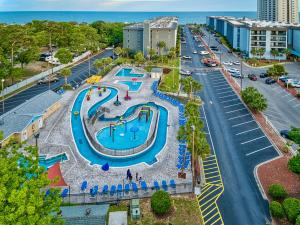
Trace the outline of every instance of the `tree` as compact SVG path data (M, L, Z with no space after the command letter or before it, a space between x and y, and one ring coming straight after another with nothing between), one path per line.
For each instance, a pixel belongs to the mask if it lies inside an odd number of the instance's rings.
M39 53L39 49L36 47L32 47L20 52L17 59L21 64L22 69L24 68L24 64L28 64L32 61L38 59L39 54L37 53Z
M292 127L289 133L288 134L289 138L296 143L300 145L300 128L298 128Z
M300 200L299 200L295 198L286 198L283 202L283 207L289 221L293 223L295 223L297 217L300 213Z
M199 104L195 103L197 102L190 101L186 104L185 109L185 116L188 118L195 117L199 117Z
M247 87L246 89L242 91L241 96L243 100L248 106L250 108L255 111L263 111L267 109L267 101L264 97L256 88L252 87Z
M201 90L202 89L202 85L191 77L187 77L187 78L180 79L182 80L180 81L183 87L183 91L188 94L190 101L192 98L192 94L194 94L196 92Z
M283 218L285 217L285 213L283 207L280 203L276 201L273 201L270 203L270 207L271 215L276 218Z
M61 75L64 76L65 81L65 85L69 84L68 83L67 79L72 73L71 69L69 68L63 68L61 71Z
M58 189L51 189L50 194L46 196L43 190L50 184L45 169L39 166L38 149L32 146L23 146L19 144L11 144L1 148L0 155L0 188L1 192L0 199L0 224L55 224L53 225L63 224L61 217L57 215L59 213L62 200Z
M155 50L151 48L149 51L150 61L151 61L156 54L156 51Z
M98 71L99 74L104 65L104 60L102 59L104 58L95 60L93 64L94 66Z
M56 52L55 56L60 62L60 63L64 64L68 64L68 63L72 62L73 58L73 56L71 52L67 49L66 48L63 48L59 49L57 53Z
M258 55L258 52L256 48L252 48L251 50L251 54L255 57Z
M278 64L276 64L274 65L267 70L267 74L277 80L280 76L285 75L287 75L287 73L285 69L284 65Z
M137 64L139 65L145 62L145 59L143 53L141 51L137 52L134 56L134 58Z
M161 190L154 193L151 198L151 207L154 213L158 215L163 215L169 212L169 211L171 207L171 201L169 193Z
M276 49L272 49L270 53L271 53L271 54L274 58L275 59L278 55L279 57L279 51Z
M288 165L289 170L295 173L300 174L300 153L298 153L298 154L290 159L289 158Z
M162 50L166 48L166 43L163 41L161 41L157 43L157 47L159 48L160 56L162 56Z
M272 184L269 188L268 192L270 196L274 199L283 199L287 197L287 193L284 187L280 184Z
M129 58L129 54L130 50L129 48L124 48L123 47L122 52L123 57Z
M299 214L296 220L296 221L295 225L300 225L300 214Z
M263 57L266 51L266 49L264 48L259 48L258 51L258 55L260 56L260 60L262 59L262 55Z
M176 58L176 48L172 47L169 51L169 52L168 56L172 59Z
M123 53L123 51L121 47L118 47L114 49L115 54L119 56Z

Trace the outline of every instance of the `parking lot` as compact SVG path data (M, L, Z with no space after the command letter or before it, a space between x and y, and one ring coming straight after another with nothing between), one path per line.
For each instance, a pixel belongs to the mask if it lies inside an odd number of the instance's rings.
M224 191L217 202L225 224L237 225L244 224L246 225L255 224L259 225L267 223L270 219L267 201L263 199L253 173L256 166L261 163L279 155L279 154L265 135L248 110L230 86L219 70L207 71L200 62L200 56L193 58L193 67L196 72L192 74L194 78L203 84L203 89L199 94L204 103L201 114L205 122L205 131L213 152L217 157L224 185ZM196 44L188 30L187 32L189 46L197 45Z

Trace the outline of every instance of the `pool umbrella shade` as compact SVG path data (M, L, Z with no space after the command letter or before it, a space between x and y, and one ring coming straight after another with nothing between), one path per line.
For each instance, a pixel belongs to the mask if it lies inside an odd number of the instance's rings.
M108 171L109 169L109 164L107 163L103 165L102 168L103 171Z
M130 130L130 132L134 133L134 139L136 139L136 132L140 131L139 130L139 128L137 127L131 127Z
M83 181L81 187L81 191L84 191L87 187L87 181Z

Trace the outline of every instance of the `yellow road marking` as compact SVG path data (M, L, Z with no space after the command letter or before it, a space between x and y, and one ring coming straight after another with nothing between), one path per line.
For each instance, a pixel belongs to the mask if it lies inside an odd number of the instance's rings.
M220 217L210 225L213 225L217 222L221 220L221 217ZM224 224L223 221L222 224Z
M216 167L208 168L204 169L204 173L206 169L207 170L218 169L217 165Z
M214 173L218 173L218 171L215 171L206 173L204 174L207 175Z
M218 209L217 208L216 206L211 209L213 210L211 210L207 213L204 215L203 213L203 217L205 217L214 210Z
M215 177L220 177L220 175L215 175L217 176L207 177L206 178L206 179L217 178Z
M220 189L222 187L216 187L218 188L211 190L213 191L208 192L208 194L202 195L200 199L199 198L200 202L202 200L210 194Z
M213 218L218 215L220 214L218 212L216 213L208 219L205 223L207 223Z

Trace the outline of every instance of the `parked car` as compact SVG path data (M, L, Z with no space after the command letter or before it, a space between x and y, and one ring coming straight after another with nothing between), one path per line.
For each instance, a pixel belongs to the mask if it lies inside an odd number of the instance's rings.
M189 60L193 59L192 58L191 56L182 56L182 59Z
M193 54L197 54L198 52L197 51L193 51Z
M200 45L202 44L198 45L199 48L203 48L204 46L205 45Z
M180 70L180 74L185 76L189 76L193 73L192 72L188 70L182 70L184 69Z
M261 78L265 78L268 77L267 73L262 73L258 76Z
M233 73L239 72L237 73L241 72L237 69L235 68L230 68L229 67L228 72Z
M39 61L46 61L46 58L51 56L51 53L42 53L40 56Z
M286 82L287 79L289 79L289 77L285 75L281 76L279 78L280 81L285 82Z
M281 129L280 134L283 138L291 139L289 137L289 132L291 131L287 130L282 130Z
M38 81L38 84L46 84L50 82L51 83L58 82L59 80L60 79L56 77L56 75L49 77L48 76Z
M240 73L241 72L232 72L231 75L232 76L236 78L242 78L243 80L243 78Z
M207 51L200 51L200 55L208 55L210 53Z
M248 78L253 81L257 81L257 78L255 74L250 74L249 73Z
M240 65L240 62L238 61L233 62L234 65Z
M300 81L296 80L292 80L294 81L289 85L293 86L291 87L300 88Z
M232 66L234 64L231 62L223 62L223 65L227 65Z
M272 78L267 78L265 81L266 84L270 85L276 83L276 81Z

